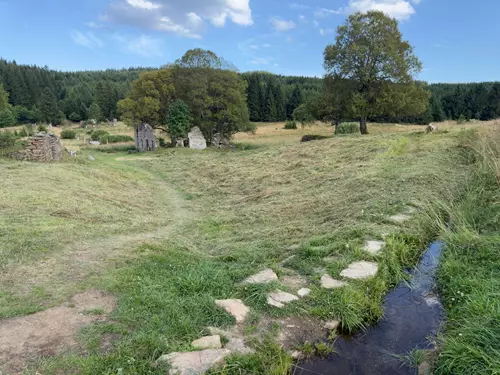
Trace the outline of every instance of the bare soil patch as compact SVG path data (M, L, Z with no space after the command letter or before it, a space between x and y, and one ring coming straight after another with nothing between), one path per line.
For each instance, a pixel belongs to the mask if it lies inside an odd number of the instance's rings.
M9 373L22 372L31 361L42 356L54 356L64 351L78 347L75 336L78 330L84 326L97 321L105 320L110 312L114 309L116 302L114 297L101 291L91 290L84 293L76 295L67 303L32 315L0 321L0 370ZM97 309L103 310L104 314L94 315L88 312Z

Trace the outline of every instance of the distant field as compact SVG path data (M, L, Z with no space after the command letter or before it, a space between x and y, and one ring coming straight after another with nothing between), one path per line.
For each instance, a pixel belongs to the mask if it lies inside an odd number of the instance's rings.
M53 164L22 163L10 160L0 160L0 169L4 182L0 188L0 317L12 317L43 310L62 303L76 293L92 287L116 295L118 305L109 322L85 330L77 337L86 354L74 349L53 358L30 362L44 374L77 372L82 374L115 373L121 368L131 373L157 373L151 365L159 355L188 348L191 340L199 337L207 325L228 326L232 320L213 305L216 298L240 298L253 310L253 319L247 323L247 332L253 332L259 321L288 316L311 316L319 320L340 319L345 330L357 330L380 318L383 297L388 288L402 279L402 268L415 264L428 239L438 234L427 209L436 200L447 202L456 195L468 170L458 146L464 129L474 127L488 128L495 124L439 124L441 132L426 134L423 126L369 124L370 136L348 135L307 143L298 142L304 134L334 135L331 125L320 124L296 130L284 130L282 123L259 125L256 134L236 134L235 142L257 146L246 150L211 150L165 149L149 154L103 153L82 143L85 130L79 130L80 140L63 141L65 147L80 150L76 157ZM290 286L277 284L262 288L242 288L239 284L244 278L264 268L272 268L280 276L302 276L312 290L311 297L278 311L265 303L267 291L274 286L288 291ZM378 261L380 268L378 276L372 280L352 282L348 288L331 291L320 288L319 279L324 272L336 278L352 261ZM365 240L386 238L388 245L387 256L377 257L361 250ZM410 222L399 225L389 220L390 215L415 211ZM99 343L112 332L115 350L103 351ZM131 135L131 130L121 123L117 128L102 127L111 133Z

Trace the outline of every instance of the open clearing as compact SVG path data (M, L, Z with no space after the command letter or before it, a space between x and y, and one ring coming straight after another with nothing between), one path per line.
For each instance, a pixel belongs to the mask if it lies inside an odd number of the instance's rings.
M428 240L438 233L426 207L435 201L449 202L457 193L468 168L459 145L465 127L445 123L436 134L425 134L423 126L371 125L369 136L343 136L302 144L298 142L302 134L331 134L331 128L323 125L296 131L282 130L282 123L259 126L256 135L238 134L234 140L241 145L234 150L196 152L188 149L163 149L147 157L82 149L76 157L57 164L37 164L1 160L0 210L0 332L4 332L13 318L43 312L49 320L53 309L94 309L70 303L72 297L89 290L103 291L116 298L116 308L103 319L82 318L72 328L77 345L70 340L53 352L43 352L36 341L24 342L26 352L34 353L20 361L0 363L4 374L19 371L50 373L166 373L160 366L152 366L162 354L190 350L190 342L206 334L209 326L229 329L235 320L215 304L215 300L240 299L252 310L242 329L256 352L253 360L228 359L229 373L240 366L258 373L256 362L270 373L285 374L290 364L282 351L263 335L255 336L264 322L304 316L323 321L339 320L343 331L355 331L382 317L381 304L386 291L404 278L403 268L415 265ZM376 277L358 280L342 278L341 273L353 263L362 261L379 265ZM268 293L278 290L294 294L306 286L310 294L280 309L267 305ZM279 279L266 284L241 285L242 280L264 269L272 269ZM321 288L321 279L325 275L348 283L346 287L331 289ZM365 241L386 241L381 254L364 250ZM0 360L16 353L12 347L0 345ZM410 220L399 224L389 218L395 215L408 215Z

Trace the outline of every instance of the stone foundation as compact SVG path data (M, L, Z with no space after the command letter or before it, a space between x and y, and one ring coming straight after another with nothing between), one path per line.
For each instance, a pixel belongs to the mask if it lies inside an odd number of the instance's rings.
M42 132L29 139L27 147L23 150L12 155L12 157L18 160L43 162L60 161L62 158L62 147L59 138L55 135Z

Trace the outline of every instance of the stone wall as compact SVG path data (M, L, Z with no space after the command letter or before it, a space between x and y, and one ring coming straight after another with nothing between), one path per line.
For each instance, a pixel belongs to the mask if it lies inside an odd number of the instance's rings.
M137 127L136 128L134 133L135 137L135 141L136 149L140 152L155 151L156 147L156 141L154 129L148 124L142 124Z
M30 138L25 149L12 155L15 159L27 161L49 162L54 161L60 161L62 158L62 149L60 141L56 135L42 132Z

